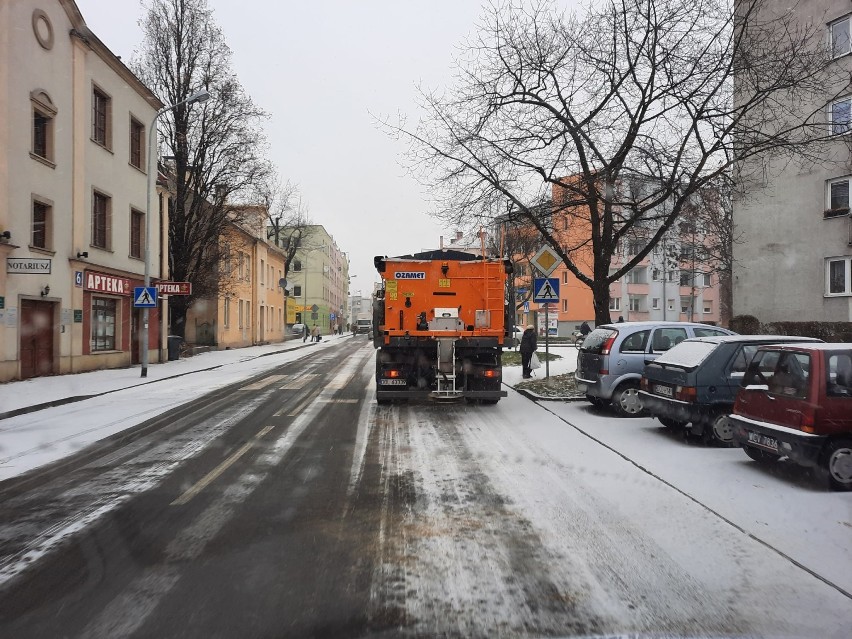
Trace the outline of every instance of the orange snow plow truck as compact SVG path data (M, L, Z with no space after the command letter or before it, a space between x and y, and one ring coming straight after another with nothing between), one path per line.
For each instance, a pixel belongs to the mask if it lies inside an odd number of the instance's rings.
M397 399L428 398L439 400L465 400L492 404L508 394L501 387L503 346L512 344L512 307L507 307L506 279L513 270L509 261L456 250L437 250L392 258L376 256L374 264L382 279L382 285L373 297L374 344L376 348L376 398L380 405Z

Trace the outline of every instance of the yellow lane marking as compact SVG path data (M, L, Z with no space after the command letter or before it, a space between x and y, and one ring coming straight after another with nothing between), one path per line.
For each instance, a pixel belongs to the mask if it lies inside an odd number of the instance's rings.
M174 501L169 505L184 505L216 479L242 456L252 448L256 442L269 432L274 426L268 425L256 434L253 438L242 446L219 465L211 471Z

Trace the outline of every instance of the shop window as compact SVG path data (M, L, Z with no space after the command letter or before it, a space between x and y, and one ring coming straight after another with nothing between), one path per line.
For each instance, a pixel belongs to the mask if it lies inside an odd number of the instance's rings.
M91 335L91 352L102 351L111 351L116 350L115 334L117 323L116 317L117 311L117 303L115 299L92 297Z

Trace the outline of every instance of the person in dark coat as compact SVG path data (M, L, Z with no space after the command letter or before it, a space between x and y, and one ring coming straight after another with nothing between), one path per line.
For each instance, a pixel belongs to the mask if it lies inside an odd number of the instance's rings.
M580 330L581 335L585 336L589 334L591 331L591 329L588 323L589 322L583 321L581 325L579 330Z
M309 330L306 323L303 326L303 343L306 342L309 334Z
M520 347L522 366L523 378L528 379L532 377L531 373L530 362L532 355L537 350L537 338L534 325L528 325L522 335Z

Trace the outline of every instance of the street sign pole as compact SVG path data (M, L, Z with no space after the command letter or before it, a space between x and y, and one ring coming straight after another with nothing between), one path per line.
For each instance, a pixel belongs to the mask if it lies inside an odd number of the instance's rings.
M548 302L545 306L545 355L546 353L545 362L545 378L549 380L549 308L550 304Z

